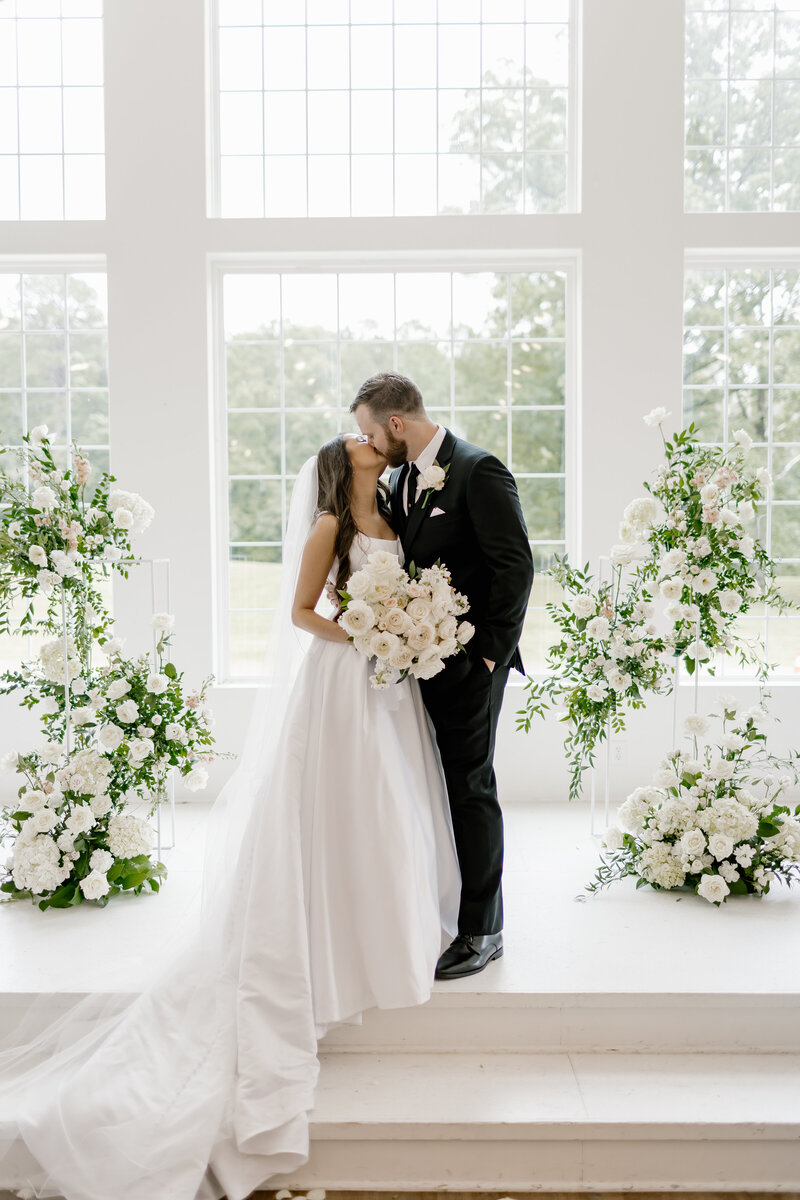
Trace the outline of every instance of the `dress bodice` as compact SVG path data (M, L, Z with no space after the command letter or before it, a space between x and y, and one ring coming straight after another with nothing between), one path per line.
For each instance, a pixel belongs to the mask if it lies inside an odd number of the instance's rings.
M351 546L350 553L350 562L351 572L358 570L366 563L369 555L379 550L398 555L398 559L401 566L405 563L402 548L399 538L387 539L377 538L358 532ZM328 576L328 581L335 583L337 577L339 561L335 558Z

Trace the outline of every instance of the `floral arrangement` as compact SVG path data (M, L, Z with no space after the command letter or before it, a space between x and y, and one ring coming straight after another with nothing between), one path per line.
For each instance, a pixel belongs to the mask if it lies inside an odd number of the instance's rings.
M548 573L565 589L565 601L546 605L560 633L548 652L548 676L540 683L528 677L526 704L517 714L517 729L529 731L534 719L560 701L568 731L564 745L571 767L570 800L580 794L582 772L594 763L594 748L612 731L624 730L626 709L644 706L646 693L671 693L676 659L684 662L689 674L719 651L736 654L743 664L755 665L762 679L768 670L760 647L742 638L735 621L757 603L768 603L780 611L795 607L777 591L775 565L755 533L756 507L772 483L768 471L745 465L752 441L744 430L735 431L730 449L701 445L692 424L669 439L663 437L665 461L656 471L654 483L645 482L646 495L635 498L625 508L619 534L622 541L610 550L613 582L595 588L587 567L582 573L557 556ZM659 407L643 417L646 424L660 429L669 412Z
M696 651L703 662L719 650L735 654L742 664L755 666L763 679L768 669L760 646L749 642L736 631L736 619L757 603L767 603L781 612L794 606L777 591L774 563L756 534L757 505L763 500L772 482L768 470L748 468L745 461L753 443L746 431L736 430L730 449L701 445L692 424L669 440L662 435L666 461L656 471L655 481L644 485L648 495L632 501L625 510L619 533L624 542L637 545L643 557L637 568L643 579L654 583L665 603L662 615L669 628L664 642L694 672ZM660 429L669 413L659 407L644 418L647 423Z
M92 584L92 572L131 562L129 536L148 526L154 510L136 494L107 487L113 476L104 476L88 508L83 491L90 470L88 459L75 447L72 472L57 473L42 426L26 436L26 441L41 448L27 456L31 481L40 484L29 498L4 476L0 477L0 495L11 497L10 508L0 514L0 540L14 548L4 562L0 606L6 629L17 582L23 595L54 594L48 618L33 625L30 608L14 632L56 623L55 600L65 601L66 640L60 602L56 636L41 643L38 659L0 674L0 694L17 694L21 705L38 712L46 739L35 751L6 753L1 764L25 776L14 803L0 813L0 830L11 848L0 890L10 899L28 897L43 908L70 906L89 899L104 905L121 890L158 889L167 869L150 855L155 835L148 821L124 811L134 795L149 801L148 819L165 796L168 772L178 770L190 791L207 786L206 763L218 757L234 757L214 750L213 715L205 700L212 674L196 690L186 693L182 675L167 657L175 617L169 613L155 613L151 622L158 635L153 663L147 653L131 659L123 656L123 640L110 635L114 622ZM91 665L95 644L106 657L100 666Z
M793 808L779 800L786 789L797 782L796 759L781 760L767 753L764 727L768 715L762 704L740 712L735 698L724 698L713 718L693 713L684 720L684 731L691 740L690 751L675 750L660 763L650 787L637 788L618 809L618 824L607 831L599 870L587 890L593 893L621 878L636 876L636 888L648 884L656 890L686 889L719 906L731 894L767 893L773 880L789 885L800 878L800 803ZM715 721L722 723L715 745L702 742Z
M671 675L663 657L664 644L653 621L654 605L640 579L623 589L623 561L614 562L611 581L595 585L587 567L582 571L571 567L566 558L557 558L549 573L561 584L566 598L559 604L551 602L546 606L561 636L548 650L549 673L541 683L528 678L526 708L518 714L517 729L529 730L534 717L557 705L567 726L565 749L570 767L569 799L580 795L583 770L593 765L596 746L606 738L608 728L620 733L625 727L626 710L644 707L646 692L668 691Z
M430 679L444 669L444 660L463 649L474 634L474 627L459 618L470 609L467 598L452 588L448 568L440 563L417 572L412 563L408 573L400 566L398 555L383 551L371 553L364 567L354 573L340 592L342 611L337 619L359 652L376 660L376 669L370 678L371 685L381 690L410 675L421 680Z
M87 487L92 468L89 459L72 443L71 468L59 470L51 452L46 426L42 425L23 435L24 446L15 449L23 468L22 479L3 471L0 477L0 633L10 632L10 608L18 594L31 602L18 624L19 631L41 629L56 633L61 627L60 601L62 589L79 597L82 605L91 608L98 623L95 635L109 628L100 594L92 587L89 563L106 574L109 565L125 574L124 558L131 562L130 536L149 527L155 511L140 495L113 487L115 476L103 473L89 501ZM35 621L34 600L39 594L48 598L47 615Z

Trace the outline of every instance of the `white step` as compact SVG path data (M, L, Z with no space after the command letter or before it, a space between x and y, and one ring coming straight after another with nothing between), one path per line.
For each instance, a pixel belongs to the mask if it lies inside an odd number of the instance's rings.
M294 1173L270 1180L270 1187L399 1190L697 1190L800 1190L800 1055L392 1054L373 1053L324 1055L316 1103L311 1119L311 1152L308 1164Z
M331 1030L319 1045L324 1052L397 1051L575 1052L746 1053L800 1052L800 994L708 993L589 993L563 994L452 990L453 984L441 984L425 1005L395 1010L369 1009L360 1025L342 1025Z

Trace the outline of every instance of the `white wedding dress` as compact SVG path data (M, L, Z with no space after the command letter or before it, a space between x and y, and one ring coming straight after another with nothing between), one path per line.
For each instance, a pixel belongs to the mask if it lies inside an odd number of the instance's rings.
M32 1073L16 1075L12 1051L0 1056L0 1188L19 1188L29 1196L64 1195L71 1200L240 1200L275 1175L293 1171L308 1159L308 1120L319 1070L316 1042L337 1022L359 1023L369 1007L392 1008L423 1003L431 993L437 957L457 932L460 876L443 776L418 684L410 678L383 692L368 686L371 663L347 644L313 638L289 699L272 767L247 828L218 941L195 940L170 972L140 996L101 1002L87 1013L83 1035L74 1020L42 1046L42 1064ZM400 553L400 546L359 535L350 553L354 571L374 548Z

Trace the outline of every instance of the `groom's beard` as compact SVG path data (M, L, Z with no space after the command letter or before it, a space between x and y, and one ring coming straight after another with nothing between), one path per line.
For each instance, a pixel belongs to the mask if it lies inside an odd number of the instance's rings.
M382 451L388 462L391 467L399 467L406 463L408 459L407 448L407 443L403 440L396 437L390 427L384 430L386 442L386 447Z

